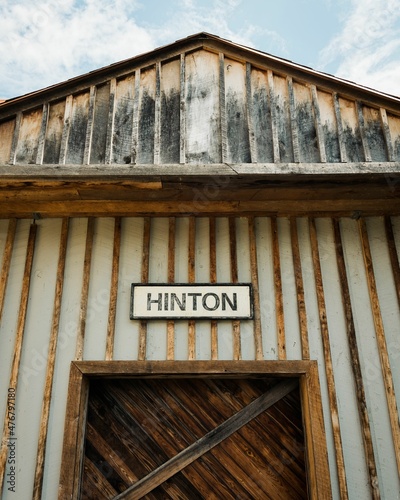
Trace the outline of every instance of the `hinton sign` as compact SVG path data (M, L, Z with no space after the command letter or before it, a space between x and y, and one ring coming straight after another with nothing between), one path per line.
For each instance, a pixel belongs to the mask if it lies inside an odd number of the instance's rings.
M193 318L212 319L251 319L253 315L252 292L251 284L142 284L132 284L131 303L131 319L189 319Z

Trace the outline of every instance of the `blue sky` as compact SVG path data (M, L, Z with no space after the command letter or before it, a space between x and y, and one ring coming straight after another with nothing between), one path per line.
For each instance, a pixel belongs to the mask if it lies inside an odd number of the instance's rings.
M400 0L168 0L35 0L0 0L0 98L9 98L24 94L173 42L178 39L198 32L205 31L254 48L381 91L400 96Z

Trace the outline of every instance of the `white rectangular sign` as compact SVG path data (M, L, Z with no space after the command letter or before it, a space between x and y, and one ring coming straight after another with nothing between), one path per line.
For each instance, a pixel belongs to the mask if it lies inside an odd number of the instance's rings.
M253 315L252 290L251 284L132 284L131 295L131 319L190 319L194 318L203 319L251 319Z

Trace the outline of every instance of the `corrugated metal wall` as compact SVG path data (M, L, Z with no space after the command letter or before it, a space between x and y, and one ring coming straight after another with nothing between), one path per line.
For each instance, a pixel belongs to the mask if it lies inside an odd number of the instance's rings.
M127 164L217 163L364 162L400 161L400 116L372 104L358 101L329 89L318 87L268 69L268 59L264 68L231 58L225 54L199 49L142 67L132 68L131 73L121 75L52 102L43 102L42 107L22 112L0 123L0 164Z
M153 218L130 218L70 219L69 225L58 218L37 221L37 233L29 236L31 220L0 221L0 244L3 286L7 277L0 331L0 400L3 409L11 383L16 386L16 415L17 499L32 499L37 455L44 452L43 499L53 500L57 495L69 368L73 359L96 360L235 359L294 360L308 358L318 359L334 498L340 498L335 441L340 430L349 498L370 498L369 473L366 463L363 437L368 430L358 417L360 381L355 381L354 358L350 341L353 321L369 423L381 498L399 499L400 486L392 435L390 411L385 394L389 367L399 405L400 383L400 315L394 278L400 245L400 219L371 218L364 220L322 218L314 220L258 217L254 218L157 217ZM191 327L187 321L149 321L145 323L129 319L130 284L144 279L150 282L253 282L259 304L253 321L196 321ZM43 443L43 393L50 383L51 390L46 449ZM382 321L390 365L381 364L380 316ZM29 283L26 264L29 242L34 250ZM4 483L3 499L16 498ZM362 255L371 254L373 275ZM345 266L345 275L338 264L342 247ZM63 270L62 257L65 242L65 271L57 278L57 269ZM343 303L346 282L350 296L350 304ZM18 344L22 355L18 366L14 363ZM55 338L57 343L54 359L50 353ZM370 296L374 299L374 290L379 297L372 308ZM59 297L59 326L55 322ZM338 424L335 420L335 401L338 407ZM11 382L10 373L16 371L18 376ZM5 429L2 442L10 436ZM335 384L331 384L330 365ZM5 417L1 410L0 425ZM114 294L117 300L114 316ZM20 316L26 308L26 318Z

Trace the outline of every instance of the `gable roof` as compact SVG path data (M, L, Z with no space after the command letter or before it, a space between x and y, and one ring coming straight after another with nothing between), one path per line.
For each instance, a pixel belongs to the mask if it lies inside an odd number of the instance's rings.
M94 198L128 196L140 200L163 196L172 200L178 195L185 201L193 199L193 189L208 182L215 186L215 176L221 175L230 181L218 185L218 198L265 200L267 183L271 190L286 188L289 175L291 187L306 182L309 187L301 195L308 199L311 187L332 186L332 177L340 184L341 196L355 196L355 188L349 191L346 186L360 175L374 183L374 191L379 199L397 201L400 152L400 99L337 78L206 33L200 33L152 51L6 102L0 105L0 183L14 182L13 187L35 189L40 178L50 183L65 186L78 197L85 196ZM129 194L113 191L122 181L134 189ZM93 195L93 181L98 191L102 181L105 192Z

